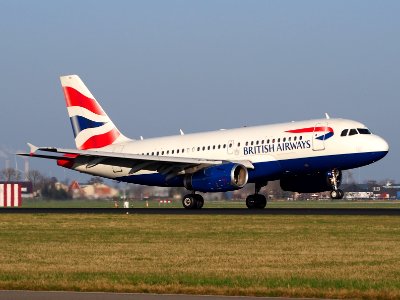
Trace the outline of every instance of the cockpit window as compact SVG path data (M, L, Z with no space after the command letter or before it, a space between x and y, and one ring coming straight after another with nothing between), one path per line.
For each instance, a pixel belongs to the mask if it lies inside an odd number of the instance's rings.
M357 130L355 129L350 129L349 133L349 137L350 136L358 134Z
M371 132L366 128L359 128L357 129L360 134L371 134Z
M366 128L360 128L354 129L354 128L352 129L345 129L341 132L341 136L351 136L359 134L371 134L371 132Z

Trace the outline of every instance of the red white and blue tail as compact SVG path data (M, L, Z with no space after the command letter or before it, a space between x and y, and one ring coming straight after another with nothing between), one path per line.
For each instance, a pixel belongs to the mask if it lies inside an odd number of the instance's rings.
M81 150L100 148L122 142L129 141L129 139L123 136L108 116L82 81L77 75L60 76L62 87L64 92L68 113L71 123L75 139L76 147Z

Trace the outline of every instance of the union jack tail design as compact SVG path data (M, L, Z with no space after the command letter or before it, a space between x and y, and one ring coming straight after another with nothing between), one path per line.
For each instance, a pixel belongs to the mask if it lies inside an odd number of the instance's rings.
M71 123L75 139L76 147L81 150L99 148L130 140L124 136L123 136L108 116L82 81L77 75L60 76L62 87L64 92L68 113Z

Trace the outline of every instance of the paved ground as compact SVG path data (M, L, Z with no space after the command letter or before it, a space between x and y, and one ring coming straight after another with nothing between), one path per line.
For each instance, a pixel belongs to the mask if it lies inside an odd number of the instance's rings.
M294 298L276 298L254 297L239 297L217 296L205 296L183 295L167 295L145 294L135 294L111 293L67 292L45 292L23 291L0 291L0 300L54 300L52 299L61 300L126 300L130 299L139 300L212 300L289 300ZM306 298L295 298L299 300Z
M369 216L380 215L384 215L388 216L393 215L400 216L400 209L384 208L269 208L263 209L231 208L205 208L198 210L189 210L182 208L129 208L131 209L115 208L1 208L0 213L26 213L30 214L41 213L47 213L80 214L84 213L105 214L151 214L192 215L265 215L348 215L365 215Z

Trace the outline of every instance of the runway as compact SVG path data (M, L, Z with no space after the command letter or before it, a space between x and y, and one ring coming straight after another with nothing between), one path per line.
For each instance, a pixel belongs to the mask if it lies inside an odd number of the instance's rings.
M171 300L175 299L180 300L289 300L294 298L285 298L281 297L277 298L265 297L256 297L234 296L215 296L185 295L168 295L146 294L120 293L85 292L41 291L0 291L0 300L54 300L52 299L63 300L71 299L78 300L126 300L130 299L139 300ZM307 298L295 298L298 300L304 300Z
M341 215L364 216L400 216L400 209L394 208L274 208L258 209L236 208L205 208L198 210L189 210L182 208L131 208L127 209L119 208L0 208L0 214L143 214L166 215Z

